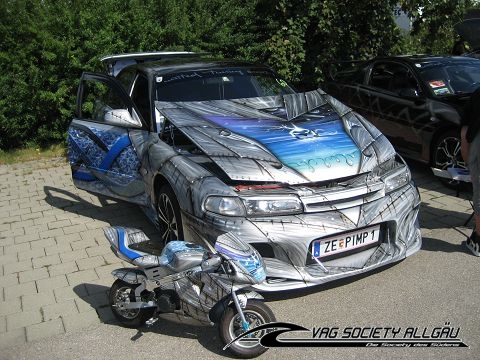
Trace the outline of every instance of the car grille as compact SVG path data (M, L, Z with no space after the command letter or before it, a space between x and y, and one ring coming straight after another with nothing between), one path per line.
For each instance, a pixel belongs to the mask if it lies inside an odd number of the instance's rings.
M332 207L336 209L343 209L361 205L379 199L385 195L384 186L383 182L379 181L378 182L353 186L342 186L323 188L321 190L314 191L312 194L301 196L302 201L306 212L319 212L332 210Z

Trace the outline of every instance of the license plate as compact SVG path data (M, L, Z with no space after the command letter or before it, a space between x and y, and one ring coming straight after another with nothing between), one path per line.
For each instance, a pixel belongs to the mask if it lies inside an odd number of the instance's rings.
M377 243L379 241L380 233L380 225L364 229L319 240L314 241L312 245L312 254L314 258L320 258L338 254L360 248L369 245Z

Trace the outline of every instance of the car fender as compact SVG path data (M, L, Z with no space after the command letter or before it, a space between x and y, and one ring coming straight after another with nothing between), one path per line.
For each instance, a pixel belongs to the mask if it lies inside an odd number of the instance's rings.
M189 196L190 192L188 189L191 183L195 182L199 178L208 177L212 174L192 161L176 152L171 146L161 141L157 133L137 132L131 132L131 138L142 164L140 171L145 182L148 194L152 200L156 198L156 191L161 184L168 183L175 193L180 206L183 211L192 212L192 202Z
M449 104L438 101L432 100L428 102L428 107L431 114L431 124L440 122L444 121L452 124L460 127L461 122L461 118L458 110L453 106Z

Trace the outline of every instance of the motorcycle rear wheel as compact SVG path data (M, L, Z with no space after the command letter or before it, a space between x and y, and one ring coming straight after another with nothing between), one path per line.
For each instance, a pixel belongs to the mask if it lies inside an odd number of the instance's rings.
M242 322L238 313L235 307L229 307L222 316L219 323L219 334L221 339L225 345L229 344L232 340L243 333ZM246 319L252 329L258 326L276 321L275 317L272 311L263 301L255 300L249 300L243 312ZM241 358L252 358L258 356L268 350L257 341L269 331L267 330L262 330L252 334L252 343L247 343L238 341L231 344L229 350L237 356Z
M153 316L155 310L154 308L134 309L123 309L120 304L123 303L135 302L135 290L140 284L131 284L118 279L112 284L109 293L109 304L114 315L125 327L136 328L143 326L147 320Z

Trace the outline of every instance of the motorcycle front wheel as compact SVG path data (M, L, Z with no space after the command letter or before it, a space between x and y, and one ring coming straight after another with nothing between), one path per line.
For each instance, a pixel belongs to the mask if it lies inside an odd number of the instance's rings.
M229 307L222 316L219 323L219 335L225 346L229 343L244 332L241 319L235 307ZM230 345L229 350L237 356L241 358L253 358L263 353L268 349L259 344L259 339L269 331L267 330L260 330L241 340L235 342ZM276 321L275 317L272 311L264 302L257 300L249 300L243 312L246 320L249 324L250 330L258 326Z
M127 309L121 304L135 302L135 290L140 284L131 284L118 279L112 284L109 293L109 304L114 315L125 327L137 328L145 324L145 322L153 316L155 310L154 308L132 309Z

